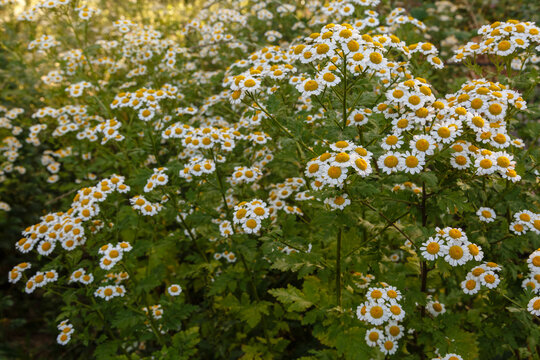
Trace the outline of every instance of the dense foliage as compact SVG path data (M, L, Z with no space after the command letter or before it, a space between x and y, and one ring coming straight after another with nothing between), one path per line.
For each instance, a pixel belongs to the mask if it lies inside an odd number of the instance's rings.
M190 5L179 2L44 0L29 2L0 0L2 24L0 119L0 208L7 279L0 310L15 313L5 322L3 354L14 357L157 359L217 358L266 359L476 359L537 358L540 351L540 212L538 167L540 123L537 92L540 34L533 5L477 7L475 2L412 4L406 9L381 0L319 1L224 1ZM21 352L24 335L31 340Z

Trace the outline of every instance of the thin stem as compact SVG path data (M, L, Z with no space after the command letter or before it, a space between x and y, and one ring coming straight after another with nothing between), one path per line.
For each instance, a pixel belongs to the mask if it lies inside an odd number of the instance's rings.
M340 227L338 231L337 238L337 243L336 264L336 298L337 304L340 308L341 306L341 254L342 232L342 228Z

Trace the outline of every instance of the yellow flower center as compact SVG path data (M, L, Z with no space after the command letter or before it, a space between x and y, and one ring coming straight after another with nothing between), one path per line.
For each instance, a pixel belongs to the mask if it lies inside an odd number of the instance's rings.
M506 50L510 49L511 45L510 41L504 40L498 44L498 49L502 51L506 51Z
M341 176L342 172L341 167L331 166L328 170L327 172L329 177L335 179L339 178Z
M484 169L489 169L491 168L493 164L491 160L489 159L482 159L480 162L480 167L482 167Z
M370 314L374 319L378 319L382 317L384 313L382 307L378 306L373 306L370 310Z
M328 72L323 75L323 79L328 82L333 82L335 79L335 75L329 72Z
M447 127L441 127L437 130L437 134L442 138L448 138L450 136L451 132L449 128Z
M410 104L411 104L415 106L419 104L421 100L419 96L415 95L411 95L413 96L410 96L408 100Z
M250 219L246 221L246 226L251 229L253 229L257 227L257 223L256 220L252 219Z
M349 161L350 157L347 153L342 152L338 154L337 154L335 158L336 162L343 163Z
M429 254L434 255L438 253L440 249L440 245L439 244L435 242L431 242L426 246L426 250Z
M384 161L384 165L389 168L393 168L397 166L399 161L398 162L398 158L395 156L391 155L387 157L386 157Z
M304 85L304 90L307 91L313 91L317 90L319 86L317 82L313 80L308 80Z
M374 342L378 341L379 337L379 333L377 332L371 332L368 337L369 337L370 341Z
M469 290L473 290L476 286L476 281L471 279L470 279L465 283L465 287Z
M372 52L369 57L371 62L375 64L380 64L382 61L382 56L381 54L376 52Z
M398 140L398 137L394 135L391 135L387 137L385 142L389 145L393 145L397 144Z
M388 330L391 335L395 337L399 335L400 333L400 328L397 326L394 325L390 327L389 330Z
M407 167L411 168L415 168L419 163L419 161L415 156L411 155L407 157L405 161Z
M492 104L491 104L488 109L491 114L494 115L499 115L502 111L502 107L500 104L496 103Z
M456 245L452 245L449 250L449 254L452 259L457 260L461 259L463 256L463 250L460 246Z
M256 84L255 80L251 79L249 79L244 82L245 87L254 87Z

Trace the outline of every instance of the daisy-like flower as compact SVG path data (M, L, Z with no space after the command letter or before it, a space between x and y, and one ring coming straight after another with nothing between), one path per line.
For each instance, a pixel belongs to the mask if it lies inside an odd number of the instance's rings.
M434 141L440 142L446 144L452 143L459 134L459 130L456 130L455 127L451 126L453 124L447 123L440 123L433 126L431 130L430 135L436 140Z
M468 243L467 246L468 249L470 254L474 260L479 261L480 261L483 259L483 255L484 255L481 247L477 245L472 243Z
M385 299L385 290L382 288L370 288L366 296L372 303L384 303Z
M496 288L500 282L500 279L498 275L492 271L485 271L480 277L480 283L490 289Z
M348 199L348 194L344 194L333 198L328 198L324 200L324 203L330 206L332 210L342 210L351 203L350 199Z
M329 70L327 70L320 73L317 79L317 83L320 83L322 86L326 86L331 87L335 86L341 82L341 78Z
M381 147L385 150L391 150L398 149L403 145L403 141L399 136L395 134L391 134L385 138L381 144Z
M461 243L457 242L449 242L446 249L444 259L452 266L457 266L462 265L469 261L471 257L469 250L466 246L461 245Z
M530 254L527 260L527 263L530 270L532 272L540 271L540 249L539 249Z
M140 109L138 115L140 120L145 121L150 121L155 115L155 110L152 108L142 108L144 109Z
M540 235L540 214L534 214L534 215L529 224L529 229L534 232L538 235Z
M322 92L324 88L324 84L317 80L310 79L306 79L301 83L297 85L297 90L301 93L303 97L309 97L313 95L318 95Z
M179 286L181 285L173 284L169 286L167 290L170 295L173 296L177 296L182 292L182 288Z
M389 355L396 353L398 347L397 344L397 340L387 337L385 339L381 340L379 344L379 348L384 354Z
M528 210L523 210L514 214L514 219L524 225L528 225L531 221L535 215L534 213Z
M15 268L8 272L8 282L13 283L13 284L18 282L21 278L22 277L22 273Z
M330 147L333 151L340 152L346 152L354 150L357 146L353 143L345 140L340 140L330 145Z
M392 300L395 301L399 301L402 299L402 295L401 293L396 287L392 286L389 286L384 289L385 291L384 295L382 296L386 299Z
M65 345L71 340L71 336L68 334L61 332L57 337L57 343L61 345Z
M522 223L523 222L517 221L513 221L509 226L510 231L517 235L522 235L526 233L527 231L527 226Z
M456 228L448 227L444 229L444 234L441 235L446 239L450 241L464 242L467 241L467 236L465 232L460 228Z
M376 328L372 328L366 331L365 340L368 346L372 347L376 347L384 337L384 335L382 331Z
M93 274L85 274L81 276L79 281L83 284L88 285L94 281L94 279Z
M232 252L225 252L224 254L223 252L223 257L225 257L228 262L231 263L237 262L236 261L236 255Z
M476 294L480 289L480 282L477 278L470 274L468 274L466 278L462 283L461 281L461 287L465 294L472 295Z
M463 358L459 355L454 353L450 353L446 355L440 360L463 360Z
M390 316L393 320L398 321L402 321L405 316L405 312L402 308L401 305L394 301L391 301L391 305L389 307L390 312Z
M457 152L459 153L454 153L451 158L450 161L451 166L455 168L460 170L464 170L470 167L472 163L467 153L465 152Z
M443 256L446 251L446 247L442 240L435 238L431 237L425 242L424 242L420 248L422 256L426 259L432 261L439 257Z
M404 160L403 161L401 170L407 173L411 174L420 173L425 165L425 158L424 153L407 151L402 155Z
M540 316L540 296L536 296L530 300L527 306L527 310L532 314L538 316Z
M429 301L426 306L426 309L432 316L436 317L446 312L445 305L437 301Z
M476 214L479 218L480 221L484 222L489 223L494 221L496 217L496 214L494 210L490 208L486 207L480 207L476 213Z
M249 218L244 222L242 224L242 228L245 232L249 234L253 233L257 233L258 231L261 227L261 220L258 218Z
M366 321L373 325L381 325L389 319L391 315L390 309L386 305L377 303L370 303L366 306L366 310L365 319Z
M415 151L423 153L426 155L432 155L436 147L436 143L432 136L426 135L414 135L412 140L409 143L410 147Z
M477 170L476 169L476 174L479 175L487 175L492 174L498 170L498 168L496 160L493 155L489 154L485 154L487 155L481 155L476 158L474 164Z
M331 186L342 187L347 176L348 169L345 167L325 165L322 169L322 175L325 182L326 183Z
M377 161L377 165L384 173L389 174L396 172L403 167L404 160L401 154L396 152L387 152L379 157Z
M395 321L391 321L386 325L385 330L386 335L392 339L397 340L398 340L404 336L404 327L396 322Z
M365 108L364 110L358 109L354 109L356 110L351 111L348 117L348 125L351 126L359 126L367 124L369 119Z

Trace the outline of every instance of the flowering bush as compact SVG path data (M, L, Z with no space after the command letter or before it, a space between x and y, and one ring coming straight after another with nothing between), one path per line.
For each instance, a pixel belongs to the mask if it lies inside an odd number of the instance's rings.
M1 2L9 26L26 29L26 51L20 60L36 64L37 101L1 106L2 187L17 186L16 177L31 171L46 182L45 190L54 200L46 203L39 219L22 229L22 236L15 244L20 260L7 272L8 281L38 302L41 296L59 302L54 319L48 319L49 331L77 357L110 358L304 358L338 358L463 359L534 356L540 348L540 206L538 194L538 108L535 99L540 30L534 22L510 19L479 26L476 37L444 59L430 40L429 28L402 8L392 8L378 0L283 2L262 1L206 3L183 23L163 15L147 18L141 7L129 20L103 8L75 0L42 0L22 11L9 1ZM1 202L4 219L9 219L11 203ZM4 45L12 57L19 53Z

